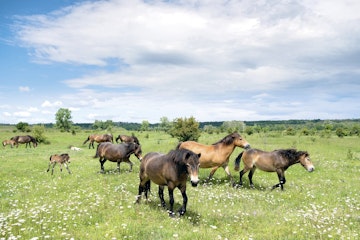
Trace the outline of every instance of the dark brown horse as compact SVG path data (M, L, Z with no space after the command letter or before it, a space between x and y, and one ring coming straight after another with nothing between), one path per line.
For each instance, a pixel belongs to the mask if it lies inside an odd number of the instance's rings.
M196 154L191 151L184 149L176 149L178 150L173 150L166 154L155 152L151 152L145 155L140 165L140 175L139 173L140 180L139 189L136 203L140 203L142 193L144 192L146 199L148 199L148 194L150 191L150 182L152 181L160 187L158 192L161 204L165 209L166 205L164 198L164 186L168 187L170 207L169 212L170 216L174 216L173 209L174 201L173 192L175 188L178 188L181 192L183 199L183 204L178 211L180 215L185 215L187 203L188 200L186 192L186 183L189 175L192 186L196 187L199 181L198 177L199 165L199 160L200 154Z
M239 134L236 132L233 133L228 135L219 141L211 145L206 145L198 143L194 141L188 141L179 143L177 148L183 149L182 148L190 150L196 153L201 153L200 162L200 168L212 168L212 169L207 180L210 180L216 171L219 167L223 167L234 187L235 183L229 169L228 165L230 156L236 147L241 147L246 149L250 148L250 144Z
M141 161L142 157L142 153L141 146L135 143L128 143L114 144L107 142L103 142L98 145L95 157L100 157L99 160L101 167L101 172L104 172L104 163L108 160L113 162L117 162L117 168L120 174L120 164L121 162L125 162L129 164L130 166L130 171L132 171L132 168L133 164L129 159L131 154L133 154Z
M87 139L85 140L83 144L85 144L89 141L90 141L89 146L89 150L91 146L94 150L94 142L100 143L103 142L113 142L113 138L112 134L92 134L94 135L89 135Z
M118 137L116 139L117 144L119 139L122 142L133 142L138 144L139 146L140 144L140 143L137 137L133 135L132 136L124 135L118 135Z
M16 143L14 140L4 140L2 143L2 144L5 148L6 145L10 145L11 147L12 149L14 145L15 147Z
M36 140L33 136L27 135L25 136L15 136L11 138L15 143L16 147L18 147L19 143L22 144L26 144L26 149L29 144L30 149L31 147L31 143L32 143L34 148L37 147L38 144Z
M52 166L52 176L53 174L55 165L58 163L60 164L60 169L62 172L62 165L66 165L65 166L69 174L71 174L71 172L68 166L68 165L70 162L70 156L66 153L64 153L59 155L57 154L52 155L50 156L50 160L47 171L48 173L50 169L51 164Z
M296 151L296 149L275 150L271 152L266 152L261 150L255 149L249 149L239 154L235 161L235 170L238 171L241 159L243 160L244 166L243 170L240 171L240 178L239 185L242 186L242 178L245 173L250 170L248 177L249 178L250 186L253 187L252 177L257 167L258 168L263 171L270 172L276 172L279 179L279 183L273 186L272 189L279 187L283 190L283 186L286 182L285 175L285 170L292 165L299 163L309 172L311 172L315 169L310 159L308 152L304 151Z

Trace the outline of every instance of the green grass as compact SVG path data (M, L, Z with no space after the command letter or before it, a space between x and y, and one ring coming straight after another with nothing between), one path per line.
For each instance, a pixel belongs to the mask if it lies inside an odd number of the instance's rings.
M145 202L143 197L141 204L134 204L137 195L139 162L134 156L130 157L134 164L133 172L128 172L129 168L128 164L121 164L121 174L115 173L116 163L105 162L106 174L99 174L100 166L98 159L93 158L95 151L82 144L90 132L84 131L74 135L48 130L45 134L51 144L47 145L40 144L38 148L26 149L24 145L12 149L8 146L1 149L0 164L0 239L358 239L360 226L360 137L330 138L287 136L276 135L264 138L257 135L245 136L254 148L268 150L293 147L309 152L316 168L313 173L308 173L299 165L292 166L286 172L286 182L284 191L269 189L278 181L275 173L267 173L257 170L253 178L255 189L249 189L247 174L244 179L244 187L239 189L230 187L229 181L223 169L219 169L211 182L193 188L188 184L188 207L185 216L178 218L169 218L167 212L159 206L156 184L152 184L151 202ZM134 133L140 138L144 155L151 151L167 152L176 146L178 141L161 132ZM61 173L57 165L53 177L50 172L46 172L50 154L68 152L71 157L70 169L74 173L69 175L65 169ZM210 144L217 141L227 134L211 135L203 134L199 142ZM235 157L243 150L237 148L232 155L230 164L233 175L237 182L240 176L233 169ZM0 130L1 141L15 135L10 130ZM182 201L180 193L175 190L175 209L179 207ZM201 169L200 176L203 180L208 176L210 169ZM81 152L73 152L68 149L69 144L82 148ZM168 203L167 191L164 197Z

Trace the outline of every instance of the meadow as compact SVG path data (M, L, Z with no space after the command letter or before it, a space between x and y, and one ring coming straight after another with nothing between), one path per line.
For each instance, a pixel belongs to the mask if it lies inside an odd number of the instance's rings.
M169 218L166 210L161 208L156 185L152 183L152 191L149 203L143 198L141 204L135 204L139 181L138 176L139 162L135 156L130 157L134 165L131 173L127 164L121 164L120 175L116 171L116 163L105 162L105 174L100 174L100 165L98 159L93 158L95 151L82 144L89 134L94 132L82 130L73 135L47 128L45 135L51 144L41 144L36 148L26 148L23 144L17 148L1 147L0 166L0 239L359 239L360 217L360 137L347 137L341 138L334 136L324 138L317 136L283 136L279 133L268 133L267 136L255 134L249 136L243 135L253 147L269 151L281 148L295 148L308 151L316 169L310 174L299 164L290 167L285 174L287 181L282 192L280 189L270 190L271 186L278 182L276 173L267 173L257 170L253 178L255 188L250 188L246 173L243 188L231 188L227 175L222 168L216 172L213 179L207 183L202 182L194 189L189 183L187 187L188 201L187 211L184 217ZM134 132L141 142L143 154L153 151L167 152L177 146L178 140L162 132ZM69 152L71 159L70 168L73 174L68 174L64 168L61 173L57 165L53 175L47 171L50 154ZM213 134L202 133L199 142L209 144L216 142L228 134L224 133ZM237 182L240 174L234 171L234 160L243 149L236 148L230 158L231 172ZM0 128L0 140L8 139L12 136L22 134L13 132L11 128ZM179 191L175 189L175 210L180 206L182 199ZM200 169L200 179L204 180L208 176L210 169ZM133 133L118 129L112 129L113 135ZM80 147L81 151L70 151L69 145ZM168 203L168 196L166 191L165 199Z

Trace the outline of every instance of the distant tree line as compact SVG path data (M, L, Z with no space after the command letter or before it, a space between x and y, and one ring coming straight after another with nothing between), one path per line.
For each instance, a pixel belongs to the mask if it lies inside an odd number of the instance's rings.
M145 120L140 123L119 122L97 120L93 123L73 123L70 109L60 108L55 115L55 124L50 123L46 124L36 125L32 128L27 122L20 122L15 125L16 131L25 132L35 132L38 142L47 142L44 136L45 128L56 128L63 132L70 132L73 134L83 129L88 129L106 131L111 132L112 128L122 128L129 131L164 131L182 141L192 140L197 141L203 131L210 134L215 133L225 132L229 133L233 132L237 132L249 135L256 134L264 134L270 132L277 132L283 135L319 135L323 137L330 136L335 133L338 137L353 136L360 136L360 119L336 120L322 120L318 119L312 120L288 120L266 121L226 121L204 122L198 122L194 117L184 118L177 118L171 121L166 117L161 117L159 123L152 124Z

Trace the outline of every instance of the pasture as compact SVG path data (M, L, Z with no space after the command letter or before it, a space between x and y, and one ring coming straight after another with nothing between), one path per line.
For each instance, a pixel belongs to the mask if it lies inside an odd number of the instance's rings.
M45 134L51 145L39 144L37 148L27 148L20 144L18 148L2 147L0 157L0 239L359 239L360 219L360 137L339 138L335 136L328 138L321 138L317 136L282 136L278 134L270 134L266 137L257 135L243 135L252 147L269 151L274 149L295 147L299 150L308 150L316 171L309 173L299 164L290 167L285 173L287 181L282 192L280 189L270 190L278 181L276 173L268 173L257 170L253 178L255 189L250 189L247 174L243 178L244 184L242 188L232 188L226 173L222 168L218 169L209 183L204 184L203 180L209 175L210 169L200 169L200 184L194 189L188 181L187 186L188 203L186 215L170 219L167 212L161 208L157 185L151 184L151 202L135 204L139 182L139 161L133 154L130 159L134 163L133 171L129 172L129 164L121 163L120 175L116 170L116 163L107 161L104 165L106 174L100 174L99 158L93 158L96 150L82 144L92 131L81 131L74 135L47 129ZM133 132L139 138L144 155L152 150L166 153L177 145L177 140L162 132ZM70 167L72 175L66 171L60 172L59 166L54 167L54 175L47 171L50 154L70 153L71 161ZM202 134L198 141L207 145L216 142L228 134ZM239 182L239 172L234 172L234 160L243 149L236 148L230 158L230 170L236 181ZM0 129L0 140L8 139L15 134L8 128ZM174 194L176 210L183 203L180 191L176 189ZM113 129L113 136L131 133ZM80 147L81 151L70 151L69 145ZM168 193L165 189L165 200L168 206Z

